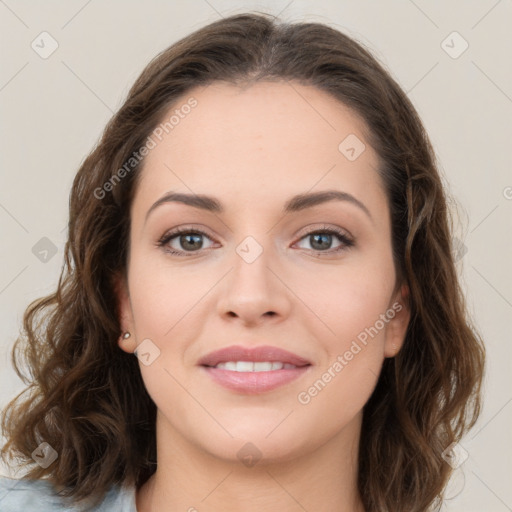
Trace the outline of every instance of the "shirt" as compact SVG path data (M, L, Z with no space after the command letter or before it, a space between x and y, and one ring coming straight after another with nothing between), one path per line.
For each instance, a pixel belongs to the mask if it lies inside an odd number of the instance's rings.
M0 476L0 512L84 512L83 507L67 507L49 482L44 480L30 480L16 479ZM112 486L100 504L86 512L137 512L135 497L135 487Z

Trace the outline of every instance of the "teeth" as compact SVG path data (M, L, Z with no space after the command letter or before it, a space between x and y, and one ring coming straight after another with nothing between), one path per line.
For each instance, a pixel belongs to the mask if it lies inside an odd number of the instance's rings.
M232 371L243 372L260 372L277 370L284 369L292 369L297 367L293 364L278 362L261 362L239 361L231 361L229 362L223 362L216 365L215 368L220 369Z

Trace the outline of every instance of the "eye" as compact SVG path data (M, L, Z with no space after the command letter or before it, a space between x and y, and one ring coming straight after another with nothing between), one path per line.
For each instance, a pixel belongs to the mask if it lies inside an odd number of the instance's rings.
M158 242L158 246L164 248L165 252L176 255L185 256L193 255L185 253L191 253L198 252L204 249L201 237L206 237L211 240L205 232L197 229L191 229L189 226L184 228L178 228L164 235ZM170 243L174 241L174 246ZM176 244L181 247L176 248Z
M166 253L172 254L178 256L191 256L211 247L204 247L202 238L205 237L209 240L212 241L208 234L199 229L191 228L190 226L175 229L165 234L157 243L158 247L163 248ZM300 241L307 240L310 242L310 248L305 248L321 255L336 253L345 250L354 245L353 239L345 232L339 228L327 227L323 227L310 231L301 237ZM333 237L340 242L338 246L332 249Z
M310 244L310 248L305 248L317 252L330 254L345 250L354 245L354 241L349 236L349 235L340 229L324 227L313 231L310 231L300 239L303 240L307 240ZM339 240L340 244L332 250L331 246L333 242L333 238Z

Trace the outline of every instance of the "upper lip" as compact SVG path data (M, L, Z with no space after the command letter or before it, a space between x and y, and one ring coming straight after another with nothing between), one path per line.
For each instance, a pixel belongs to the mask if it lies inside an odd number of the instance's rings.
M219 363L233 361L273 362L279 362L291 364L295 366L305 366L311 364L309 361L295 354L280 348L272 346L268 346L246 347L238 345L233 345L209 353L202 357L198 362L199 365L208 366L215 366Z

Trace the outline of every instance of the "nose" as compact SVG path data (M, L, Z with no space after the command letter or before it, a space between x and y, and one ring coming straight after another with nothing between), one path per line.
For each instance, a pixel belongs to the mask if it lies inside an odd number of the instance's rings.
M220 297L218 301L218 313L230 322L241 322L247 326L255 326L267 321L281 322L288 316L291 309L291 291L286 285L286 280L276 260L269 257L269 251L264 250L255 260L245 259L237 253L232 260L233 267L224 280L220 289Z

